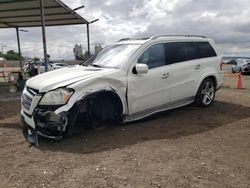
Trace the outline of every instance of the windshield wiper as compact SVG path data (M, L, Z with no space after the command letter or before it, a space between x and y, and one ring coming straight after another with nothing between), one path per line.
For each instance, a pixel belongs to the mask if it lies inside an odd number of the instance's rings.
M101 66L96 64L92 64L91 66L100 68L104 68Z

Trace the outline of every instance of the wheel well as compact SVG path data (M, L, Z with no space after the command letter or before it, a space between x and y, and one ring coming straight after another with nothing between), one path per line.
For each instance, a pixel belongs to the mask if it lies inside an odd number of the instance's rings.
M100 91L91 94L86 97L82 100L77 102L71 110L70 113L74 118L75 116L75 122L71 122L73 125L73 127L78 126L91 127L92 121L107 120L120 121L122 117L123 111L123 105L121 100L119 96L113 91Z
M204 79L202 80L205 80L206 78L210 78L214 83L216 89L217 85L217 81L215 76L209 76Z
M212 76L208 76L203 79L200 83L196 91L196 94L195 95L196 97L199 90L199 88L200 88L202 83L205 79L209 78L214 82L215 86L216 89L217 85L217 82L216 77L211 75Z
M120 98L115 92L111 91L102 91L90 95L87 98L88 103L87 108L91 114L92 115L93 115L97 118L104 120L109 119L116 120L120 120L121 116L122 116L123 108L122 102Z

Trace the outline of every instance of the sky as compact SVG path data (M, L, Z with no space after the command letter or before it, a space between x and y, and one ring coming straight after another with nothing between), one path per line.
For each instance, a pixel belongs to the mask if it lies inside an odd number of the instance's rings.
M99 21L90 25L90 33L91 51L93 51L94 45L99 43L103 46L114 42L121 38L134 37L145 37L162 34L187 34L204 35L213 38L217 44L219 51L223 54L237 54L250 55L250 0L104 0L61 0L71 8L75 8L84 4L85 8L79 10L76 12L89 21L99 18ZM78 25L74 26L46 27L48 52L51 56L51 60L60 58L67 59L73 59L73 48L75 44L82 44L84 49L87 49L86 30L86 25ZM38 57L42 57L43 52L41 36L42 36L40 28L27 28L28 33L20 33L23 56ZM5 45L4 51L12 49L17 50L15 29L0 29L0 46Z

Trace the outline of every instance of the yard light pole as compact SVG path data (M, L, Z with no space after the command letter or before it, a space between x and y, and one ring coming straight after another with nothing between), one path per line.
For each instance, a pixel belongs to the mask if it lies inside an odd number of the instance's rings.
M90 40L89 29L89 25L93 23L98 21L100 19L96 19L87 23L87 39L88 53L88 57L90 57Z
M90 57L90 40L89 29L89 25L93 23L98 21L100 19L94 19L96 20L91 20L93 21L87 22L86 26L87 24L87 45L88 51L87 56ZM75 11L76 11L85 7L84 5L78 7L74 9L72 10Z
M17 26L16 29L16 33L17 37L18 49L19 61L20 69L22 72L22 68L21 55L21 51L20 42L19 31L24 32L29 32L27 30L19 29Z
M40 0L40 11L41 19L42 31L43 47L44 54L45 68L45 72L49 71L48 70L48 63L47 50L46 39L45 24L44 9L44 7L43 0Z

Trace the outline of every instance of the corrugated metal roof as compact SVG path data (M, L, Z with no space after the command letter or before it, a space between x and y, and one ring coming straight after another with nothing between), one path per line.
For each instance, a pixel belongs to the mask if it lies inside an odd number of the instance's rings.
M40 5L40 0L0 0L0 28L26 27L34 27L41 26ZM48 26L68 25L81 24L86 24L89 22L83 18L78 14L59 0L44 0L44 5L45 25Z

